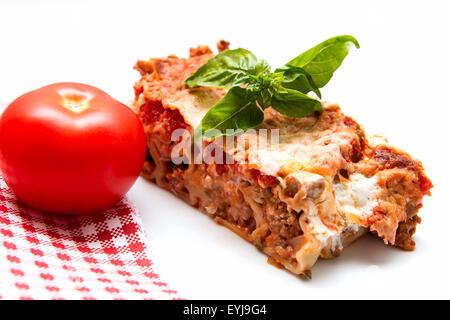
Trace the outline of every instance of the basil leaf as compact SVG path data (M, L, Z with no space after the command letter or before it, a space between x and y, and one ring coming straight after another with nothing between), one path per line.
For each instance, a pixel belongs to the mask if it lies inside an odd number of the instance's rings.
M329 39L306 51L286 64L289 66L300 67L307 71L311 76L315 84L320 88L327 84L333 75L333 74L339 67L353 45L357 48L360 48L358 41L353 37L349 35L345 35L341 36L337 36Z
M321 99L321 94L310 74L302 68L291 66L285 66L275 70L275 72L282 72L284 79L282 83L283 87L296 90L306 94L307 93L313 91Z
M318 100L311 98L305 94L295 90L283 88L273 96L272 101L272 107L279 112L290 117L299 118L304 117L310 114L315 111L323 111L322 105Z
M266 60L262 59L258 59L254 69L250 71L254 76L258 76L265 73L270 73L270 70L271 68L269 64Z
M256 126L262 122L264 118L264 112L256 105L256 98L254 94L251 90L239 87L234 87L229 90L227 94L208 111L203 118L200 125L200 131L203 137L210 138L221 135L229 135L226 131L228 129L232 129L238 132L240 132ZM212 129L216 129L222 134L207 133Z
M263 110L271 106L271 102L272 96L280 89L284 78L281 72L270 73L264 72L257 77L256 80L246 87L254 92L259 105Z
M272 98L274 93L273 90L267 89L264 90L256 91L256 99L260 107L264 110L269 107L270 107Z
M267 72L270 71L270 67L265 60L258 60L254 54L247 50L242 48L231 50L226 50L220 53L198 69L195 73L185 80L185 84L190 87L203 86L223 88L238 86L246 84L254 80L256 76L263 72Z

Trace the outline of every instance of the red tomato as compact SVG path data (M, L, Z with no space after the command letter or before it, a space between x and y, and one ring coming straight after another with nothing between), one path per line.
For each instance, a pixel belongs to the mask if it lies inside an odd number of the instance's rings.
M27 93L14 100L4 111L0 120L0 167L6 182L19 198L33 207L46 211L56 213L86 214L103 210L114 204L129 190L136 180L143 165L146 153L146 140L144 130L138 118L132 110L99 89L88 85L76 83L56 83Z

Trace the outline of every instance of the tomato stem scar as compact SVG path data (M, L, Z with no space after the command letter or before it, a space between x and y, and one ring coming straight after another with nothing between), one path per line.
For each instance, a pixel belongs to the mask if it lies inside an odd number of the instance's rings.
M92 96L83 92L75 90L63 90L65 91L60 91L60 92L62 99L62 105L69 110L75 113L79 113L89 108L90 104L91 103L89 103L92 98Z

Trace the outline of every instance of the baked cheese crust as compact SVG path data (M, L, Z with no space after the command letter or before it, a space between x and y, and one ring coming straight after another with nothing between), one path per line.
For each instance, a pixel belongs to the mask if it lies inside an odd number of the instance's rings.
M147 136L149 153L142 174L230 229L255 245L269 256L270 260L297 274L310 275L310 270L319 257L328 258L338 256L343 248L368 231L378 235L387 244L410 250L414 249L415 243L411 238L420 219L417 215L424 195L430 195L431 182L424 174L422 164L403 151L390 145L382 136L367 137L363 128L356 121L342 113L339 105L323 102L324 112L316 112L304 118L289 118L270 108L266 109L264 121L256 130L239 135L246 143L227 146L220 144L224 159L232 158L233 164L211 163L174 164L170 158L177 141L171 141L171 135L177 129L186 129L192 133L210 107L223 97L227 90L212 88L187 88L183 81L215 55L206 45L191 49L189 58L179 58L175 56L138 61L135 67L143 77L135 84L135 96L133 107L143 123ZM265 129L269 136L275 129L279 135L278 148L275 152L271 146L258 145L260 129ZM226 50L229 44L223 41L218 44L219 51ZM205 146L217 144L216 140L202 141ZM252 150L252 161L246 158Z

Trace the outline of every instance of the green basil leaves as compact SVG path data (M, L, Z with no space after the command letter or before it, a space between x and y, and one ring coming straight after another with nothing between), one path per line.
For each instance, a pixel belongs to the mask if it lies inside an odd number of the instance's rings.
M334 71L338 69L344 59L347 55L351 47L356 46L356 48L360 48L358 41L353 36L347 35L337 36L329 39L306 51L287 63L287 66L300 67L310 74L313 79L315 84L320 88L326 85L333 75Z
M277 92L272 98L272 107L279 112L290 117L299 118L304 117L310 114L315 111L323 111L320 101L311 98L305 94L300 92L296 90L288 89L283 88L283 89Z
M207 112L202 120L201 125L199 129L203 137L208 138L212 138L219 135L224 135L235 134L254 127L263 122L264 116L263 111L257 106L254 92L248 89L239 87L232 87L223 98L219 101Z
M321 99L321 94L311 75L303 69L298 67L292 66L285 66L275 70L275 72L282 72L284 79L282 83L283 87L299 91L303 93L307 93L313 91Z
M257 59L255 55L246 49L239 48L222 52L199 68L193 75L186 79L185 84L190 87L205 86L223 88L231 88L226 95L209 110L202 120L200 127L196 129L196 136L199 132L205 138L211 138L241 131L255 127L264 121L263 110L271 106L279 112L290 117L302 118L316 111L323 111L320 101L309 97L306 93L313 92L321 99L320 88L327 84L348 53L352 46L360 47L357 41L353 36L344 35L335 37L327 40L301 54L282 67L277 69L271 74L269 65L265 60Z
M253 81L259 74L270 71L270 67L266 61L257 59L254 54L245 49L239 48L238 49L226 50L210 60L202 66L191 76L185 80L185 84L190 87L205 86L209 87L228 88L243 85Z

